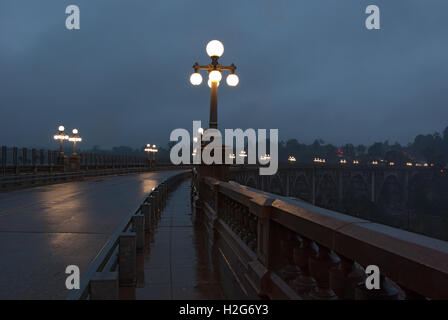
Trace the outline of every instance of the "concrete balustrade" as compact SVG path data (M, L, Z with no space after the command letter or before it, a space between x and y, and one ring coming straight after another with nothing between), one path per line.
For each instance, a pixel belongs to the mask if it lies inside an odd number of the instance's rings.
M191 175L188 170L170 177L164 182L155 188L136 209L125 218L111 238L91 264L86 273L81 276L81 289L73 291L67 298L71 300L86 299L103 300L101 299L135 299L135 288L144 286L144 259L142 259L142 253L149 248L150 240L155 225L162 212L169 191L174 189L177 184Z
M150 230L151 218L151 203L145 202L141 205L141 207L140 209L144 217L144 229L145 231L149 231Z
M301 299L448 299L448 246L447 242L316 207L310 204L246 187L233 182L225 182L206 177L194 184L192 194L199 193L199 198L195 200L197 220L207 228L211 228L215 235L210 241L219 251L218 271L234 275L234 288L239 288L242 298ZM367 290L364 283L366 276L364 268L370 265L379 266L381 276L380 290Z
M145 243L145 216L142 214L137 214L133 216L133 229L132 229L136 234L136 246L137 252L142 252L144 251Z
M96 272L93 277L90 281L90 300L115 300L119 298L119 281L118 272Z
M127 232L121 234L119 238L119 253L118 258L119 282L120 286L133 287L136 283L136 234L133 232Z

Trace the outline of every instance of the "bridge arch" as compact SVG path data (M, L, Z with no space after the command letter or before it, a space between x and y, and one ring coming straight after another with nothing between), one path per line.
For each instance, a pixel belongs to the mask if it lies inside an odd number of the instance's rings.
M317 197L316 198L316 205L326 208L335 210L338 206L338 192L337 185L332 175L327 173L322 176L319 182L318 187L316 193Z
M304 173L297 175L293 183L292 193L291 195L300 199L310 202L312 201L312 191L311 189L312 187Z
M258 185L255 178L253 176L249 176L247 177L246 177L245 181L245 185L253 188L258 188Z
M277 175L273 175L275 176L271 176L269 183L269 192L277 194L282 195L284 194L282 184L279 176Z
M400 215L404 208L404 200L405 202L404 190L396 174L388 174L385 178L382 184L378 198L378 204L384 208L389 214L394 215Z

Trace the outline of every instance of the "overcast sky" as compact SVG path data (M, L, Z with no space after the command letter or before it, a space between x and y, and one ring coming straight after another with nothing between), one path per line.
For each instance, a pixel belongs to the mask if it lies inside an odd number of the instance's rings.
M295 138L307 144L318 138L336 144L384 141L407 143L417 134L441 131L448 125L448 23L446 19L448 4L447 0L408 0L394 1L376 0L238 1L104 0L0 0L0 144L33 147L52 146L51 137L59 124L78 129L84 138L83 147L98 145L105 148L121 145L139 147L146 143L166 144L173 128L191 128L193 120L201 120L208 126L209 108L209 87L204 83L198 88L188 84L193 62L210 63L204 48L209 40L220 39L226 49L220 61L224 64L236 63L241 85L235 88L229 87L223 82L219 88L219 128L278 128L282 139ZM71 32L65 28L65 7L71 4L79 5L81 13L81 30ZM381 30L368 31L365 27L365 7L374 3L381 8Z

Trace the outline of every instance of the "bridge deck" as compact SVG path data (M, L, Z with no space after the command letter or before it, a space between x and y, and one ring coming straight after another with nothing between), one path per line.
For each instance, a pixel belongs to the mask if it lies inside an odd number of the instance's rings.
M212 264L208 253L206 236L201 228L192 223L190 199L190 179L180 185L169 197L167 205L156 228L152 244L149 251L146 255L144 265L145 287L136 289L136 299L225 299L217 273L213 272Z
M83 272L125 216L131 212L151 189L170 175L175 174L175 171L167 171L101 178L45 186L0 194L0 299L63 299L68 294L65 285L65 267L71 264L78 265Z

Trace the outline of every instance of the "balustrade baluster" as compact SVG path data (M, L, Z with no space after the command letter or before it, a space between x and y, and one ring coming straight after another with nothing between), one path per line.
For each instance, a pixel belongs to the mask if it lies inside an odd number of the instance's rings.
M20 172L18 164L18 149L17 147L13 147L13 164L15 168L15 174L19 174Z
M2 146L2 174L5 175L6 175L7 158L7 148L6 146Z
M390 280L386 278L382 273L380 276L380 289L370 289L372 290L367 289L364 281L360 282L355 290L355 300L395 300L399 299L399 292L396 286L393 285Z
M292 287L297 289L297 284L298 278L300 274L300 268L295 264L294 259L294 249L300 246L300 242L295 234L287 229L283 229L282 233L278 233L283 237L280 239L280 244L281 256L284 260L284 264L277 272L282 279L286 282Z
M42 149L40 149L40 157L39 155L40 161L40 165L43 166L44 164L44 150Z
M355 295L355 291L357 284L364 281L365 277L365 273L363 269L355 262L340 255L341 263L330 270L330 286L336 294L340 299L354 299Z
M293 255L295 264L299 267L300 271L299 276L294 287L295 287L300 296L305 299L311 299L310 292L313 291L316 286L316 281L310 273L309 268L309 261L314 254L317 249L315 243L305 238L303 238L296 234L296 238L299 245L296 247L294 249Z
M337 299L335 292L330 288L329 279L330 275L330 271L332 268L336 268L340 261L339 257L334 253L327 248L323 246L318 246L318 250L316 252L309 261L310 274L316 279L317 285L315 289L309 295L314 299L320 299L328 300Z

